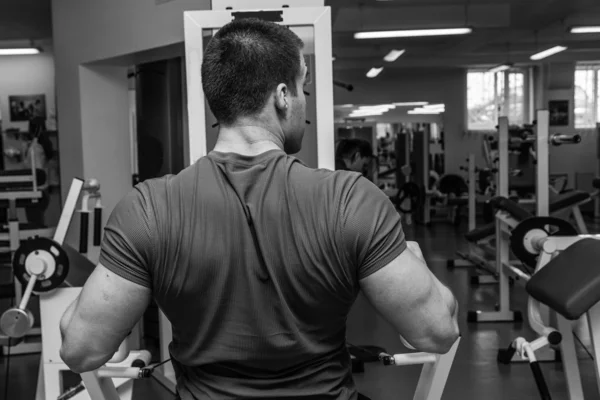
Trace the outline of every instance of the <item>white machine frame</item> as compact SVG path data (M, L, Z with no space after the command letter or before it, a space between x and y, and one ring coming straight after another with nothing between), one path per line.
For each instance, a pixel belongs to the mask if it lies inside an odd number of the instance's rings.
M556 330L561 334L560 351L569 395L568 400L584 400L583 390L573 331L573 323L551 309L549 313L548 308L529 296L528 305L528 315L529 325L540 336L535 340L530 342L521 337L515 339L517 353L514 357L519 357L524 361L542 361L538 354L548 351L549 342L548 337L550 333ZM593 235L584 234L573 237L565 237L551 236L539 241L540 253L535 271L536 273L543 268L559 253L580 240L590 238L600 241L600 235ZM593 361L597 387L600 389L600 302L589 309L583 318L587 318L588 327L592 345ZM547 321L555 321L556 327L549 327ZM527 277L523 279L527 281L531 278ZM548 314L553 314L550 320Z

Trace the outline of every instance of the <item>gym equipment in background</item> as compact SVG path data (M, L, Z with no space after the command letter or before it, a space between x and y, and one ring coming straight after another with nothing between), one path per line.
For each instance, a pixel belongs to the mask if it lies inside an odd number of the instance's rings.
M30 237L50 237L54 234L55 228L31 223L23 223L19 221L19 209L30 207L37 207L43 196L42 191L47 188L47 177L44 171L36 168L36 161L32 151L31 156L31 169L1 171L0 176L0 207L6 216L6 220L0 231L0 261L4 264L10 264L15 253L23 241ZM16 344L0 332L0 343L3 347L3 354L13 355L37 353L41 352L41 329L32 326L22 338ZM20 305L22 301L24 288L18 279L11 279L10 284L0 285L0 298L11 299L13 305Z
M502 168L508 161L508 121L507 117L500 117L499 122L499 145L498 194L503 200L495 204L501 212L496 213L496 220L494 225L488 225L466 235L468 239L476 233L481 235L476 239L481 241L484 233L489 237L494 235L496 243L495 252L494 275L499 286L499 301L495 311L475 311L469 312L468 317L469 322L495 322L520 320L519 314L510 309L510 278L519 279L528 274L511 264L508 238L515 226L514 222L526 219L531 214L525 209L508 199L509 177L508 168ZM537 216L546 216L550 215L549 194L549 145L578 143L578 137L567 135L548 135L548 110L538 111L536 139L536 149L538 160L537 166L538 170L536 184ZM577 203L568 205L575 208ZM561 205L569 202L562 202Z
M522 337L515 338L507 348L499 351L498 362L507 363L516 356L530 363L534 379L543 400L551 400L551 396L539 364L539 353L550 345L559 347L568 390L569 400L580 400L584 399L572 323L585 316L587 320L593 348L592 354L596 383L600 385L600 274L596 264L600 255L600 235L564 235L564 230L548 231L548 218L535 217L525 221L515 229L511 245L514 252L522 257L524 263L530 263L536 258L535 273L522 279L526 282L526 290L529 295L528 306L529 325L538 336L535 340L529 341Z
M48 399L69 398L86 389L93 400L132 399L132 379L150 376L155 369L148 367L150 360L150 353L146 351L129 351L133 338L127 338L106 366L97 371L82 374L83 384L78 384L74 390L61 387L65 381L65 373L70 373L69 369L62 361L59 354L61 339L59 328L59 322L67 308L78 296L83 285L96 266L92 262L76 250L63 242L75 211L79 196L83 192L83 200L87 202L92 197L99 197L99 185L95 179L85 183L81 180L74 178L58 223L52 239L39 237L28 239L16 250L13 262L14 276L26 287L19 305L4 312L0 318L0 329L9 339L7 345L16 346L34 326L34 316L28 308L31 297L34 292L40 296L40 307L42 338L42 354L37 385L36 399ZM98 380L106 377L120 378L115 382L120 388L121 396L107 392L108 381L99 385ZM80 237L80 241L87 241L87 232ZM101 220L101 214L97 212L97 219Z

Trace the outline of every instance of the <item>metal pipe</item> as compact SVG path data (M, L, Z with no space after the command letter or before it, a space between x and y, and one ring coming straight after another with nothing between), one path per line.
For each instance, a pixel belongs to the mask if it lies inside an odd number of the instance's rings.
M26 288L24 292L21 300L19 305L19 309L24 310L27 308L27 305L33 291L34 286L37 281L38 277L37 275L31 275Z
M415 353L397 354L392 356L395 366L402 366L420 364L436 363L438 357L434 354L428 353L419 352L421 353Z
M550 143L554 146L558 146L564 144L576 144L581 142L581 136L578 134L573 135L561 134L553 134L550 139Z

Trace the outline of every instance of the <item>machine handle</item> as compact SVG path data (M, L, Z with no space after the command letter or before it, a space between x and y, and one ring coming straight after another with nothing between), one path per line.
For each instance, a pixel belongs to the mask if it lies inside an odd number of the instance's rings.
M581 136L578 134L573 135L561 134L555 134L551 136L550 141L552 145L557 146L558 146L562 144L576 144L581 142Z
M94 228L93 245L96 246L100 246L101 244L102 226L102 208L97 206L94 210Z
M80 239L79 252L82 254L86 254L88 250L88 240L89 218L89 211L81 211L80 235Z
M507 349L502 349L498 351L497 357L497 361L503 364L510 364L516 352L516 347L515 349L514 343L511 343Z
M38 275L31 275L26 288L24 292L20 303L18 308L22 310L26 309L32 293L35 285L38 279Z
M537 361L529 363L537 386L542 400L551 400L551 396L539 364Z

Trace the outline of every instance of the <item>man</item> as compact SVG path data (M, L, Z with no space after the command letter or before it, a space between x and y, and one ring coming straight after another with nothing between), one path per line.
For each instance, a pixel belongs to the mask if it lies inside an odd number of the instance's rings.
M375 159L371 145L368 141L360 139L342 139L338 144L336 148L335 161L335 166L336 170L347 170L361 173L368 179L372 181L374 177L375 167Z
M75 303L67 309L61 323L62 340L61 357L75 373L96 369L108 361L154 298L174 327L170 348L180 399L358 399L352 378L350 358L345 345L345 322L359 289L410 344L421 351L447 352L457 337L456 302L451 292L429 272L416 244L406 244L398 213L378 188L356 173L309 169L289 154L299 152L304 132L306 100L302 88L308 77L300 39L288 28L269 22L248 19L235 21L221 28L207 46L202 69L203 88L209 105L221 125L215 150L177 175L150 180L136 186L114 209L105 229L100 261Z

